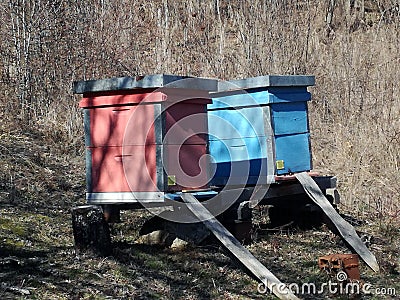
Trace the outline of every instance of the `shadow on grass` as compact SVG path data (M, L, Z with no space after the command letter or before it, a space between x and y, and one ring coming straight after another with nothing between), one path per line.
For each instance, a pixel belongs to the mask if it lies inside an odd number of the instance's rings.
M188 298L188 290L193 297L200 299L208 299L222 297L226 291L229 295L235 295L245 298L253 299L266 296L258 293L257 290L258 281L241 263L221 247L217 247L214 245L197 248L190 248L183 250L176 251L158 246L140 245L122 242L114 244L114 257L120 264L134 266L139 269L144 277L151 278L157 281L167 282L170 286L171 298ZM285 282L290 279L292 283L302 275L298 270L287 268L284 270L275 264L270 270L274 272L279 271L277 276L281 277L284 275L291 274L290 278L280 278ZM271 267L266 265L267 268Z
M21 296L31 295L31 291L40 286L45 282L51 282L58 283L66 279L49 262L49 257L51 253L56 253L62 248L56 247L50 248L45 251L39 250L31 250L23 248L0 245L0 278L1 282L0 291L0 297L3 299L16 299L18 295Z

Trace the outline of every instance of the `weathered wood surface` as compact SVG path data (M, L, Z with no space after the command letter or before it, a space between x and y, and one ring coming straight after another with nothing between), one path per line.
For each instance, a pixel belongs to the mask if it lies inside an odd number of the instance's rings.
M376 272L380 271L377 261L375 257L366 246L356 232L352 225L350 224L341 217L329 202L313 179L306 172L295 174L296 177L303 187L308 196L320 207L336 228L339 233L350 246L363 260L370 268Z
M75 249L78 254L88 251L96 255L105 256L111 254L112 250L110 233L108 225L105 220L102 208L100 206L90 205L73 207L71 210L73 233L74 235Z
M188 193L182 193L182 199L186 202L189 209L199 220L204 220L203 223L215 236L232 254L274 294L281 299L299 299L289 289L262 264L224 227L194 196Z

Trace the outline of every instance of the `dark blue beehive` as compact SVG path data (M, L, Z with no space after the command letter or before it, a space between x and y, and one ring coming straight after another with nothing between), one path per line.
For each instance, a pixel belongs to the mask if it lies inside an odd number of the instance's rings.
M211 184L219 186L223 185L262 184L273 182L275 175L281 175L304 171L308 171L312 168L308 119L307 102L311 99L311 95L306 88L315 84L314 76L297 76L263 76L226 82L220 82L218 92L211 94L214 103L208 105L209 151L213 159L212 166L215 171Z

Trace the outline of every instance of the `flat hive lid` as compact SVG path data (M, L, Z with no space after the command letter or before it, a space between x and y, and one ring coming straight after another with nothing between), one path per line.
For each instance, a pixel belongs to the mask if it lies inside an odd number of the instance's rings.
M202 78L186 76L181 76L161 74L153 74L155 75L150 75L130 77L120 77L97 80L79 81L73 83L73 92L76 94L81 94L95 92L126 90L145 88L161 88L161 87L177 89L185 89L207 91L216 91L218 87L218 81L214 79Z
M224 92L243 89L248 89L268 87L286 87L307 86L311 86L315 85L315 76L311 75L264 75L266 76L261 76L243 79L227 81L220 81L218 84L218 92Z

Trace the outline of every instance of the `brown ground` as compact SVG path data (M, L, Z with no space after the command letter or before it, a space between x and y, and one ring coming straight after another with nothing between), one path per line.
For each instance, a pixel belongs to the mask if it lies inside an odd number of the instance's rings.
M126 212L122 215L124 223L112 226L114 251L112 256L102 258L89 255L75 255L69 211L72 206L83 202L84 180L81 155L69 155L59 156L60 150L48 149L33 142L32 136L11 134L8 139L3 135L1 153L4 162L1 167L13 163L19 166L21 174L21 186L5 186L1 195L0 216L0 299L132 299L260 299L264 296L257 292L257 282L250 277L217 246L189 247L178 250L135 243L140 226L150 215L144 211ZM350 253L341 240L324 227L304 230L294 228L268 231L261 225L269 222L265 212L256 210L256 225L259 229L257 240L247 248L280 279L287 283L314 283L318 286L330 279L327 274L320 272L317 265L317 257L331 253ZM394 223L364 219L356 229L371 237L369 248L377 256L381 269L380 273L374 273L362 262L360 266L362 280L377 288L394 288L400 293L399 276L399 227ZM325 299L329 294L319 295L299 295L306 299ZM9 156L6 149L12 147L20 150L17 155ZM381 295L364 297L368 299L382 299Z

